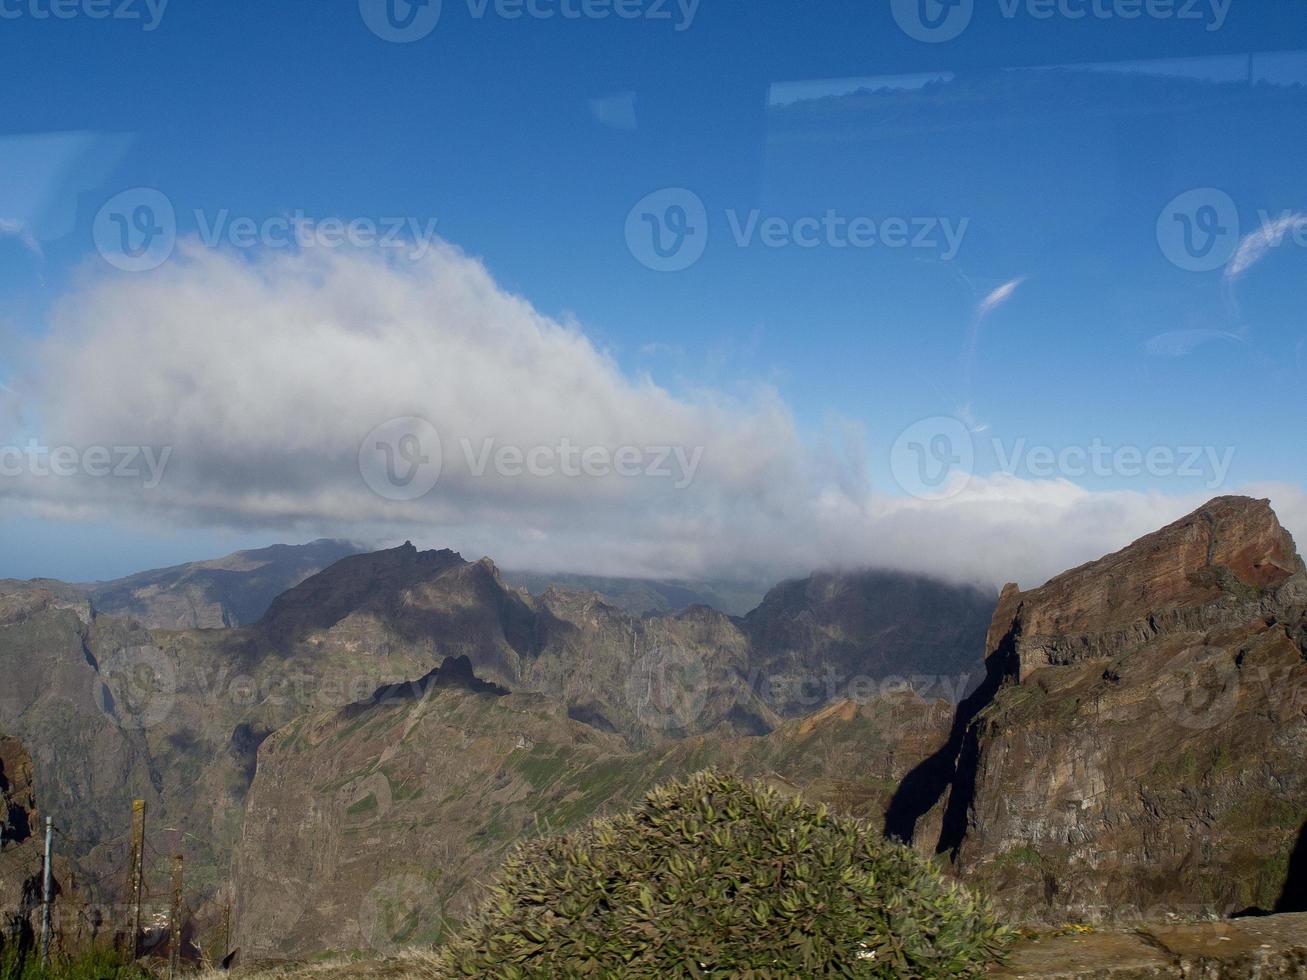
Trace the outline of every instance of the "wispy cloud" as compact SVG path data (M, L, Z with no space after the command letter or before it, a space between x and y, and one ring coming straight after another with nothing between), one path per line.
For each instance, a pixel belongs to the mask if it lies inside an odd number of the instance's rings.
M1244 338L1234 333L1209 329L1191 329L1165 332L1149 338L1145 343L1145 350L1153 356L1179 357L1187 355L1199 347L1212 342L1219 341L1246 343Z
M987 317L1010 300L1027 278L1024 274L1009 280L989 292L977 305L968 327L962 357L962 390L968 401L958 409L958 414L973 432L983 431L988 428L987 424L975 419L971 399L973 391L974 370L978 353L981 328Z
M26 224L20 220L12 218L0 217L0 236L12 237L17 239L27 250L40 259L44 259L44 254L39 242Z
M1232 283L1240 278L1265 257L1272 248L1277 247L1288 233L1301 223L1307 220L1307 214L1300 212L1288 212L1275 219L1265 218L1257 229L1244 237L1231 260L1227 263L1224 274L1226 281Z
M1017 290L1026 280L1026 276L1019 276L1004 283L990 292L978 305L976 311L976 319L982 319L1010 300Z

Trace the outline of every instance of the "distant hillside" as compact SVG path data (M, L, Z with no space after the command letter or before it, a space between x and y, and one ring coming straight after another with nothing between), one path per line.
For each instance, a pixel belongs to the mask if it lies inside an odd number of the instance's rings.
M303 545L275 545L261 549L236 552L222 558L145 571L118 579L85 586L99 612L133 618L149 628L211 628L249 624L260 618L277 596L337 561L363 550L349 541L322 539Z
M526 589L534 595L540 595L551 587L597 593L619 608L634 615L649 613L677 613L693 605L706 605L729 615L742 616L758 604L766 591L766 584L731 582L700 582L595 576L561 572L555 573L509 570L501 571L505 582L513 587Z

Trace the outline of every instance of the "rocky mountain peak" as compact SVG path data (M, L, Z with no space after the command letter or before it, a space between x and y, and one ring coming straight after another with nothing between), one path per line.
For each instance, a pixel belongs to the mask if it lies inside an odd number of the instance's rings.
M419 551L409 542L395 548L346 557L305 580L276 599L256 625L262 634L276 638L300 635L310 630L329 628L349 614L373 601L381 601L417 586L452 569L467 565L461 555L451 550Z
M1106 657L1158 635L1186 629L1206 629L1225 622L1240 622L1307 596L1307 576L1291 536L1281 526L1268 501L1238 496L1215 498L1192 513L1110 555L1061 574L1038 588L1023 592L1013 583L1004 587L987 636L987 653L992 654L1009 641L1020 677L1039 666Z

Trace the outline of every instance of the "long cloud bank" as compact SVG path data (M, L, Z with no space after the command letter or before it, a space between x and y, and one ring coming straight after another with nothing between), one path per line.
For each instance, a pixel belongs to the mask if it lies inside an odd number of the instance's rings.
M865 463L807 443L777 392L761 386L742 397L704 390L673 393L646 377L630 377L574 324L557 322L499 287L481 263L444 244L418 262L347 251L239 256L191 245L152 274L92 275L57 306L45 337L28 351L8 402L11 431L66 450L61 478L24 463L0 481L9 503L57 519L134 513L183 526L222 526L397 539L491 555L505 565L625 575L772 578L832 565L895 567L990 584L1014 578L1028 585L1120 546L1190 510L1210 494L1091 492L1066 481L977 476L957 495L937 502L879 493L868 486ZM1307 530L1307 498L1298 487L1248 488L1273 498L1287 527ZM134 477L122 456L137 448Z

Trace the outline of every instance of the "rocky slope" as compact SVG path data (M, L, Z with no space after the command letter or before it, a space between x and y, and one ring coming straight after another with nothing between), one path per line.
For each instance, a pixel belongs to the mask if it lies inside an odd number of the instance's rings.
M603 730L619 732L635 745L713 729L725 723L738 733L765 733L783 716L800 714L850 695L867 697L886 677L917 678L928 697L957 695L956 673L971 668L994 601L983 592L893 573L819 575L775 588L749 616L740 621L705 606L691 606L675 614L633 616L596 594L549 587L540 597L509 586L489 558L470 563L451 552L421 552L409 546L346 559L279 598L251 632L276 648L343 654L366 651L387 657L400 652L433 666L446 656L468 656L479 676L515 691L538 691L565 702L573 716Z
M130 618L149 628L216 628L250 623L262 616L275 597L333 563L361 550L350 542L324 539L303 545L276 545L266 548L236 552L225 557L142 572L118 579L85 586L97 609L103 613Z
M998 683L989 703L962 710L966 728L954 744L956 763L939 842L965 878L988 885L1011 915L1052 918L1227 914L1251 907L1272 908L1293 888L1291 868L1307 818L1307 575L1295 549L1266 501L1219 497L1187 517L1098 562L1083 566L1028 592L1006 587L989 633L989 666Z
M0 957L19 948L33 948L40 934L44 870L44 818L38 810L32 759L22 743L14 737L0 734ZM94 932L99 923L97 913L87 907L70 866L56 851L52 867L52 944L55 949L75 949Z
M28 943L32 941L40 899L42 854L36 831L38 819L32 782L32 761L16 738L0 735L0 955L10 943Z
M956 701L979 682L983 673L976 656L978 638L983 636L993 612L996 596L991 592L895 572L866 571L858 572L823 572L775 586L741 624L750 644L752 668L774 679L770 701L782 713L809 710L834 698L864 694L867 682L894 676L916 681L916 686Z
M623 805L657 782L713 765L757 776L863 815L880 814L898 780L921 756L937 749L947 736L951 706L926 704L908 692L865 703L839 702L810 717L789 722L765 736L700 735L633 752L622 739L569 718L564 704L543 695L511 693L474 677L469 660L451 660L419 683L385 689L366 703L300 718L263 744L235 867L237 943L246 958L307 954L323 948L391 950L405 943L435 940L451 921L465 916L511 844L527 836L570 828L605 810Z
M305 714L333 712L383 686L422 678L449 657L465 656L483 679L520 695L539 693L562 705L564 716L598 732L618 736L625 753L683 735L712 732L719 738L769 732L783 723L784 702L770 703L770 679L751 662L750 638L738 621L700 605L674 615L632 616L594 594L550 589L538 597L507 586L490 560L467 562L452 552L420 552L410 546L346 558L283 593L254 624L224 629L147 629L130 619L103 613L82 589L56 582L1 582L0 597L0 727L22 737L36 755L37 790L69 837L72 856L100 883L105 901L117 901L123 888L132 798L146 799L151 842L157 854L183 853L197 903L223 885L242 826L245 799L261 740ZM865 656L877 671L889 664L869 632ZM161 889L167 872L161 857L146 872ZM840 692L831 689L810 706L818 708ZM813 651L813 671L821 671L821 651ZM945 602L938 614L947 619L953 607ZM895 672L916 673L907 663Z

